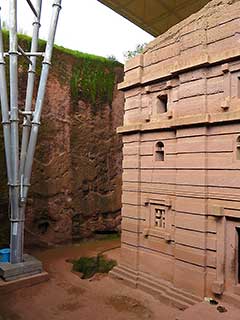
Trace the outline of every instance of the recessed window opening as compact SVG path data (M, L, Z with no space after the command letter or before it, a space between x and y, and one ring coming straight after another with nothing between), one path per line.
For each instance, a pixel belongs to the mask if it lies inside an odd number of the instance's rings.
M239 160L240 160L240 135L237 139L236 144L236 159Z
M159 114L164 113L168 111L168 95L166 94L162 94L157 97L158 99L157 104L157 108L156 112Z
M236 227L237 235L237 269L236 267L237 273L237 280L239 284L240 282L240 227L238 227L237 229Z
M162 228L166 228L165 210L164 209L156 208L155 209L155 227Z
M158 142L156 145L155 155L155 159L158 161L164 161L165 156L164 145L162 142Z
M38 224L38 228L42 235L43 234L47 233L47 232L50 226L50 223L47 221L43 222L42 222Z

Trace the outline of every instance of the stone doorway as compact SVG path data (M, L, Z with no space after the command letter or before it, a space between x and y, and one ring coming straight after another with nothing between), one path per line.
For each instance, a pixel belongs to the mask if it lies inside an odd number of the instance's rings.
M227 220L226 245L226 256L225 277L225 281L226 291L240 295L240 221L237 219Z
M240 227L238 227L236 228L237 236L237 269L236 267L237 275L237 283L239 286L240 282Z

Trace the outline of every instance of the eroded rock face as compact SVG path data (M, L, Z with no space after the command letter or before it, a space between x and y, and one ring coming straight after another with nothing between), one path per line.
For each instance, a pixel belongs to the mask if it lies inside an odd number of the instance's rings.
M117 83L122 81L123 69L121 65L109 66L104 62L101 68L99 60L97 72L102 68L102 74L106 79L111 74L115 78L113 97L103 97L104 92L100 92L99 83L87 83L88 87L94 86L94 95L90 100L91 91L86 94L82 91L81 67L86 69L87 59L81 59L56 50L54 67L49 77L42 120L33 170L32 183L29 196L26 218L25 241L26 245L47 245L60 243L92 236L96 232L118 230L120 224L121 174L122 148L121 139L116 133L116 128L122 124L123 108L123 95L117 89ZM20 104L24 103L26 76L21 72ZM4 202L1 198L1 208L8 203L5 195ZM91 72L94 73L94 60L91 64Z
M44 110L38 143L35 157L36 157L33 170L32 185L28 203L26 219L26 227L27 242L32 243L33 238L38 241L40 240L47 243L57 243L71 240L72 234L72 217L74 209L70 200L72 197L72 180L70 140L72 123L71 116L71 101L68 87L61 85L55 75L51 74L48 84L46 95Z
M71 151L72 185L73 189L72 196L72 202L74 207L73 228L74 237L82 237L89 236L94 231L113 230L117 228L120 222L121 194L121 180L120 176L121 172L121 144L119 138L115 132L116 128L121 121L119 115L123 112L118 109L123 101L118 92L112 106L107 105L100 109L99 112L92 113L90 107L80 100L73 115L70 142Z

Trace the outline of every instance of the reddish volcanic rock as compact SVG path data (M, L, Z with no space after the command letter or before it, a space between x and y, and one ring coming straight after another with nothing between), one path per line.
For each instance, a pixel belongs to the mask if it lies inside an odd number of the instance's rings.
M95 232L112 231L118 230L120 225L121 191L121 176L122 146L121 139L116 133L116 128L122 124L124 99L122 93L117 90L117 83L122 81L123 69L121 65L95 58L91 63L91 71L94 76L94 62L96 66L96 73L101 71L104 78L109 84L113 75L113 98L105 95L94 81L88 83L89 88L95 91L96 103L91 92L84 93L89 89L84 87L81 77L83 68L90 68L88 58L80 59L73 55L64 53L60 50L55 50L55 61L48 82L43 113L35 159L26 216L25 240L27 245L48 245L60 243L92 236ZM20 105L24 104L26 74L20 73ZM26 71L22 67L20 71Z

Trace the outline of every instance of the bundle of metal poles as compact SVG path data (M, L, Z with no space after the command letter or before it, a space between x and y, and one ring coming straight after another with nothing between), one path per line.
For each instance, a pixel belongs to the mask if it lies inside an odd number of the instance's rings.
M10 250L11 248L10 261L13 264L23 262L24 230L24 226L26 205L32 171L32 168L36 146L47 81L52 55L55 36L61 4L62 0L54 0L53 3L51 22L45 52L38 52L38 44L42 4L42 0L36 0L34 5L30 0L26 0L34 16L32 39L30 52L26 52L18 45L17 24L17 0L9 0L9 51L4 53L3 40L3 36L0 16L0 94L2 119L5 151L9 190L9 199L11 212L10 217L11 225ZM18 104L18 59L22 57L27 60L29 65L25 106L24 110L20 110ZM37 57L43 57L41 75L39 81L35 106L33 106L33 96L35 80ZM5 57L9 55L9 85L10 91L8 94L6 75L6 66ZM20 147L19 138L20 122L19 118L23 120L21 150L19 153Z

